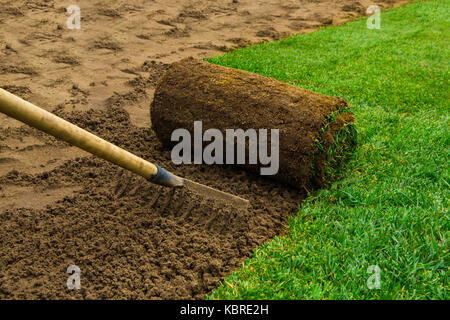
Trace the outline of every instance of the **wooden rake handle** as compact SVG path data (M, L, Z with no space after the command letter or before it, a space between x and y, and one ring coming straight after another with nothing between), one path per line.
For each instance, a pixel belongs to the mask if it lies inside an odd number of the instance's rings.
M157 184L174 187L183 185L183 179L173 175L158 166L143 159L123 149L112 144L77 126L10 93L5 90L0 88L0 112L5 114L28 125L47 133L61 140L65 141L105 160L120 166L125 169L137 174Z

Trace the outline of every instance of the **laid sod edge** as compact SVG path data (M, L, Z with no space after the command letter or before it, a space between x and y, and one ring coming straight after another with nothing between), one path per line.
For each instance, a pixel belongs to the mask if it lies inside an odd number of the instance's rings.
M356 117L358 132L358 147L353 158L343 166L342 180L308 198L296 216L291 218L288 233L262 246L208 298L217 299L448 299L449 252L448 239L450 227L448 212L450 143L448 105L448 83L449 37L446 32L450 27L447 13L450 9L449 0L414 3L382 13L381 30L367 30L365 18L340 27L330 27L314 33L294 36L280 41L242 49L208 60L214 63L258 73L328 95L342 96L348 100ZM378 265L380 272L380 289L370 289L367 284L369 266Z

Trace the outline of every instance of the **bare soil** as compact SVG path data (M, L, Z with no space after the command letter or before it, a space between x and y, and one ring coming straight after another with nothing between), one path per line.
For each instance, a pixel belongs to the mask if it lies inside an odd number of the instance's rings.
M0 86L97 134L143 157L199 182L245 197L252 202L248 213L222 207L181 191L174 192L154 186L119 169L4 116L0 115L0 293L2 299L46 298L107 299L131 298L136 299L201 298L216 287L219 281L236 269L254 248L283 231L289 213L293 213L306 194L250 174L238 169L207 166L173 166L168 152L163 149L150 129L149 108L157 81L171 63L189 56L200 58L217 55L235 48L263 41L271 41L296 33L308 32L327 25L340 24L364 15L367 5L377 4L386 9L412 1L298 0L294 1L254 0L184 1L178 0L77 1L82 14L81 30L67 30L65 8L74 3L70 1L0 0ZM66 288L67 268L71 263L80 267L82 289L71 291Z

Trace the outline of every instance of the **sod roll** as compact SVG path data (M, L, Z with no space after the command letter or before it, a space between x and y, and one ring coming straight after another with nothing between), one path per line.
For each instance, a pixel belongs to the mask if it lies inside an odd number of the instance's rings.
M353 125L354 118L347 103L343 98L326 96L272 79L248 72L216 65L190 58L172 64L157 86L151 106L151 117L152 127L162 144L169 148L175 146L179 141L171 141L172 132L179 128L188 129L194 140L194 121L202 121L203 131L212 128L220 130L225 138L227 129L269 129L279 129L279 169L277 174L269 177L297 188L310 190L323 185L326 181L333 179L338 167L356 145L356 131ZM248 164L248 156L245 164L237 165L259 175L266 164ZM268 137L269 145L268 150L270 155L270 133ZM246 155L250 144L246 142ZM210 143L203 141L203 148Z

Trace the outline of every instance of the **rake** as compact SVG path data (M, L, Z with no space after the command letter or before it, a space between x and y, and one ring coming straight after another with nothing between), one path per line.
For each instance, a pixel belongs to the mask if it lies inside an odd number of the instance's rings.
M42 131L105 160L143 177L152 183L163 186L173 188L186 188L201 196L239 208L245 209L249 206L249 201L242 198L175 175L157 165L143 159L97 136L55 115L0 88L0 112L5 114L30 126Z

